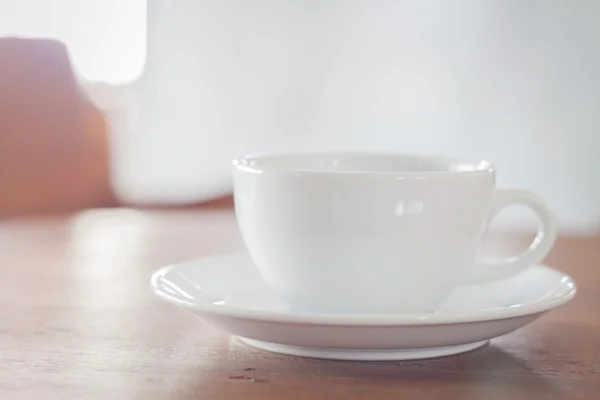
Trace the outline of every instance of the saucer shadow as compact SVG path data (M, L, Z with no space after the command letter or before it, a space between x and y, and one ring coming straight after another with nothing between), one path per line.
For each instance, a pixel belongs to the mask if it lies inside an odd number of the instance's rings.
M420 360L396 361L348 361L315 359L277 354L251 348L233 337L230 342L231 349L257 352L264 357L272 358L278 366L285 362L286 374L301 376L314 376L317 372L319 380L358 382L359 380L367 384L422 388L438 387L447 385L456 388L462 388L477 392L481 397L474 398L496 398L498 389L503 388L527 392L527 388L535 387L537 391L552 394L563 393L552 380L538 374L523 360L497 346L493 342L465 353L443 357Z
M439 358L410 361L346 361L315 359L283 355L252 348L231 337L228 344L227 355L214 358L187 371L184 379L179 381L176 390L180 393L207 393L218 392L222 398L273 398L302 399L310 397L325 398L362 398L385 399L389 398L440 399L468 399L505 400L509 398L526 398L530 400L561 398L578 398L584 389L589 391L591 382L587 383L554 377L536 367L531 368L525 361L492 343L467 353Z

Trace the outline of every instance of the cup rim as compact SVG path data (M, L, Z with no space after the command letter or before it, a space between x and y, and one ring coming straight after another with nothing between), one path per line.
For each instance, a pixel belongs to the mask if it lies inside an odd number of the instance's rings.
M326 152L287 152L253 153L232 160L232 167L241 172L257 174L272 173L280 173L346 176L371 176L376 175L408 178L461 176L468 175L487 175L495 173L495 168L491 162L485 159L480 159L476 161L466 161L456 157L424 153L392 152L360 151L328 151ZM294 167L279 165L272 163L266 165L265 161L271 161L279 159L302 158L317 158L315 157L340 158L380 158L385 157L409 160L417 160L434 163L440 163L448 167L444 169L402 170L372 170L366 169L362 170L342 170L308 167Z

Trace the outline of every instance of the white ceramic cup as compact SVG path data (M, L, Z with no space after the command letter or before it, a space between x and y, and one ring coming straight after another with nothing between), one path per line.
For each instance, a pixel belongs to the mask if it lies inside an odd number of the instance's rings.
M377 153L331 153L327 154L283 154L247 156L233 162L235 203L237 217L242 236L252 258L268 284L277 291L292 310L303 312L332 313L428 313L438 309L455 288L462 283L503 278L519 272L541 261L549 251L556 237L556 220L540 197L526 190L495 188L495 172L490 162L465 163L444 157ZM477 260L477 252L491 218L503 208L513 204L522 204L531 208L540 218L538 234L529 248L517 256L506 260L493 262Z

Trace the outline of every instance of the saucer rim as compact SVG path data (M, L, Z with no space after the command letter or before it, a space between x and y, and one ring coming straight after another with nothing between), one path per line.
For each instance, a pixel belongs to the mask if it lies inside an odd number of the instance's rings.
M177 306L205 314L258 321L287 323L342 326L356 326L360 325L377 326L398 326L447 325L451 324L481 322L509 319L544 313L550 310L561 306L573 299L577 292L577 287L573 278L567 274L544 264L537 264L529 268L541 268L562 276L560 282L568 288L567 292L551 298L518 305L511 307L501 307L469 312L424 313L416 314L353 314L311 313L287 311L278 311L250 309L229 305L219 305L204 301L190 300L183 297L165 292L161 282L168 273L185 265L202 262L206 263L213 259L231 258L238 261L245 253L227 253L206 257L197 258L163 267L153 273L150 280L150 289L160 298Z
M486 339L472 342L441 346L436 346L417 348L404 348L392 349L368 350L356 348L350 349L338 349L291 345L271 342L248 338L236 335L238 341L246 346L274 353L307 358L331 360L350 361L407 361L446 357L473 351L485 346L489 345L491 339Z

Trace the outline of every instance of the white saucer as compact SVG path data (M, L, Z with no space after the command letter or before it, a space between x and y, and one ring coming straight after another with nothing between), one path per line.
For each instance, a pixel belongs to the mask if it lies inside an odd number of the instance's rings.
M480 347L493 338L511 332L532 322L544 313L568 302L576 293L575 283L569 276L546 266L535 266L519 275L490 283L465 285L458 288L439 311L429 314L368 315L348 314L311 314L291 312L263 280L247 254L218 256L165 267L154 273L150 284L159 297L237 336L247 345L278 353L319 358L353 360L404 360L437 357L461 353Z

